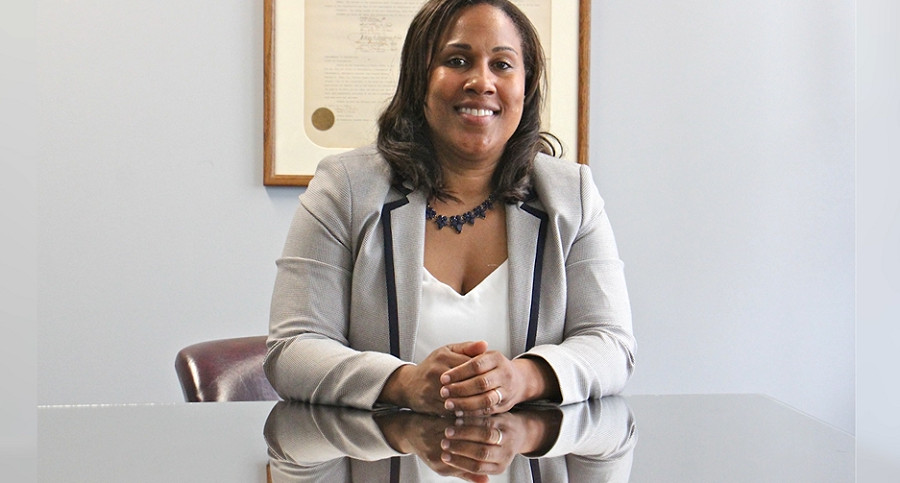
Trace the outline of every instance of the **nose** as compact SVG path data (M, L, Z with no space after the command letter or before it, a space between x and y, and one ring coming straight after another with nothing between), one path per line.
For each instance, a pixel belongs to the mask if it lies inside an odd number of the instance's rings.
M486 95L495 93L495 76L488 65L482 65L477 67L473 67L469 72L469 76L465 83L464 88L467 92L471 92L481 95Z

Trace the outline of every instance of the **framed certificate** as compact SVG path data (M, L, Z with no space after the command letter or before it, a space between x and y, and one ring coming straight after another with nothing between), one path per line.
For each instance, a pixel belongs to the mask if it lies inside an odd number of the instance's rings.
M398 77L400 52L408 26L424 0L264 0L264 184L270 186L307 186L319 161L326 156L369 144L375 141L377 117L393 95ZM587 163L590 0L513 0L533 22L539 33L547 58L549 91L546 95L543 128L559 138L567 158Z

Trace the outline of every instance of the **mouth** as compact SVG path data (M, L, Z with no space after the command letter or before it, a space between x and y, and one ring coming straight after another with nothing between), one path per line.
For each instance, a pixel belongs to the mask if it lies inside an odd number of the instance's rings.
M488 109L482 109L465 107L457 108L457 111L462 114L478 117L487 117L495 115L496 111Z

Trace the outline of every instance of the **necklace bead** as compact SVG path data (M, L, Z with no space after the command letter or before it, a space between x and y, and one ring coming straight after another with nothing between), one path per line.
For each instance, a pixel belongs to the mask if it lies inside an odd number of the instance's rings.
M446 226L450 226L455 230L457 234L461 233L463 226L467 224L474 225L476 218L484 219L488 211L493 208L495 199L495 194L491 194L486 200L471 210L458 215L448 216L437 214L430 203L426 203L425 216L426 220L433 220L439 230Z

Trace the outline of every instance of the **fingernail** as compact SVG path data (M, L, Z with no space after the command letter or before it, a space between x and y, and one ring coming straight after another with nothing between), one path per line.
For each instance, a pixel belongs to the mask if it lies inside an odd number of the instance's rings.
M454 428L450 427L449 427L445 429L445 435L448 437L452 437L455 435L455 431Z
M440 445L443 450L447 450L448 449L450 445L448 440L444 439L442 439Z
M440 394L442 398L446 398L449 397L450 393L449 394L449 389L445 387L442 387L440 391Z
M454 405L452 401L447 400L446 402L445 400L445 408L448 410L452 410L454 407Z
M450 383L450 376L445 374L440 377L440 380L442 384L446 384Z
M461 410L459 410L455 412L455 415L458 417L462 417L464 414L465 413Z
M449 462L451 458L450 454L448 453L442 453L441 456L441 460L445 462Z

